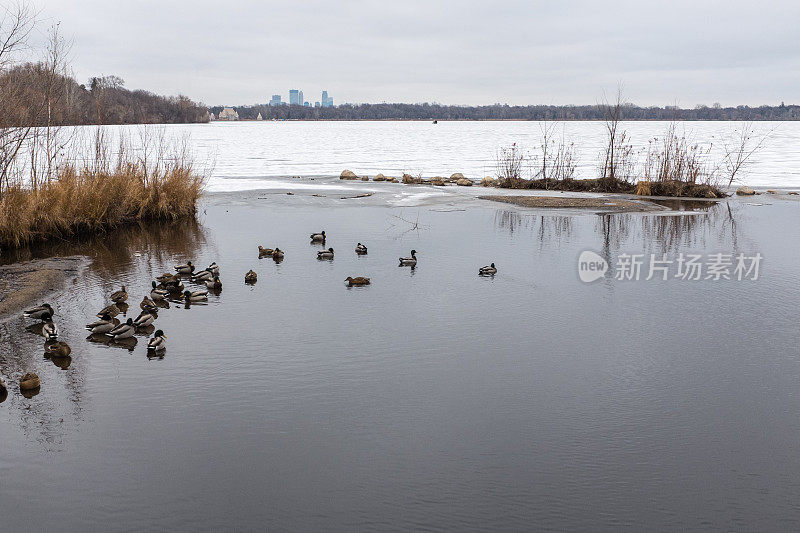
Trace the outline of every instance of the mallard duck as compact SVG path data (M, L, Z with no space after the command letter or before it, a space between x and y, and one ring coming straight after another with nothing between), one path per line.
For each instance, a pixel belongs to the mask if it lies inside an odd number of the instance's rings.
M175 277L177 276L177 274L165 273L161 275L160 275L155 278L157 282L162 283L162 284L171 280Z
M325 231L323 231L319 233L314 233L310 235L311 241L312 242L321 242L325 243L326 237Z
M133 321L133 325L138 328L143 328L152 325L157 318L157 314L154 312L142 311Z
M245 283L250 284L256 283L257 281L257 273L252 270L251 270L246 273L245 278Z
M101 334L106 333L110 331L120 324L120 320L113 318L108 314L104 314L106 315L101 316L99 320L86 325L86 329L90 331L93 334Z
M273 252L272 257L274 260L279 261L283 259L285 254L284 255L284 251L276 247Z
M188 290L184 292L184 299L188 302L192 302L203 301L208 299L207 294L208 296L208 291L188 291Z
M115 304L111 304L98 312L96 316L101 318L105 315L109 315L112 317L118 316L121 312L120 308Z
M120 290L112 292L109 299L115 303L120 303L125 302L128 298L128 294L125 285L122 285Z
M71 353L71 348L66 342L60 341L56 341L45 346L45 350L46 354L52 357L68 357Z
M114 340L120 340L129 338L133 336L135 332L135 328L132 318L128 318L126 322L117 326L110 331L105 334L110 337Z
M367 253L367 247L359 242L355 248L355 252L360 255L368 254Z
M28 318L41 319L46 315L51 317L54 315L54 311L51 305L47 303L41 305L28 310L23 312L23 316Z
M207 270L211 271L214 276L219 276L220 271L218 266L216 262L212 262L206 270Z
M180 265L175 266L174 268L179 274L190 275L194 272L195 268L191 261L187 261L187 263Z
M201 283L206 281L213 280L214 276L213 272L209 269L205 269L196 273L191 280L197 283Z
M417 254L416 250L411 250L411 255L410 257L402 258L402 256L399 260L400 264L400 266L415 266L417 263L416 252Z
M166 336L163 331L159 329L155 332L153 337L148 341L147 350L150 351L164 351L166 348Z
M56 324L52 322L52 318L50 315L46 315L43 317L44 323L42 329L42 334L46 339L53 340L57 339L58 335L58 328Z
M317 252L317 258L320 259L333 259L334 257L334 252L333 248L329 248L328 250L324 250Z
M345 283L349 286L359 286L370 285L370 278L364 277L357 277L353 278L348 276L345 280Z
M38 375L33 372L29 372L22 376L19 382L21 390L32 390L40 388L40 379Z
M154 280L152 283L152 289L150 293L151 300L156 301L164 300L169 294L168 290L161 288L159 288Z
M267 257L271 257L273 255L274 251L273 249L265 248L259 245L258 247L259 249L259 258Z
M498 270L497 269L494 263L492 263L488 266L484 266L479 269L479 275L492 275L496 274Z
M154 301L148 297L144 296L140 304L140 310L147 312L157 312L158 308Z
M213 279L214 280L206 281L205 283L206 287L211 290L220 291L222 288L222 284L218 276Z

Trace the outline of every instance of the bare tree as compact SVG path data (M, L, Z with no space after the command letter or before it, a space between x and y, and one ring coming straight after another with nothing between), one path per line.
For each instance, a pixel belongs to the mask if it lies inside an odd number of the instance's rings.
M734 181L738 179L739 173L751 163L753 155L759 151L770 135L774 132L775 128L760 136L755 135L753 122L743 122L739 128L733 131L734 140L730 141L723 139L722 142L724 152L722 161L728 181L727 189L729 190Z

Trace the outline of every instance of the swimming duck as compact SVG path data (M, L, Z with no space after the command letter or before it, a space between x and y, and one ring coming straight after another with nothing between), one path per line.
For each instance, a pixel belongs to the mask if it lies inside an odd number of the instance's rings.
M314 242L320 242L324 243L326 239L326 236L325 231L323 231L319 233L314 233L310 235L311 240L312 244Z
M42 327L42 335L47 339L52 340L56 340L58 336L58 328L56 324L52 321L52 317L48 314L43 317L44 323Z
M273 252L272 256L275 261L279 261L283 259L285 254L284 255L284 251L276 247Z
M496 274L498 270L493 262L489 266L485 266L480 268L479 271L479 275L492 275Z
M28 318L41 319L46 315L51 317L54 315L54 311L50 304L45 303L41 305L28 310L23 313L23 316Z
M40 388L40 379L38 375L33 372L29 372L22 376L19 383L21 390L32 390Z
M348 276L345 280L345 283L349 286L361 286L370 285L370 278L364 277L357 277L353 278Z
M206 270L207 270L211 271L214 276L219 276L220 271L218 266L216 262L212 262Z
M190 275L194 272L195 268L191 261L187 261L187 263L180 265L175 266L174 269L180 274Z
M222 284L218 276L216 276L213 280L207 281L205 283L206 287L211 290L220 291L222 288Z
M320 259L333 259L334 257L334 252L333 248L329 248L328 250L325 250L317 252L317 258Z
M147 350L150 351L155 351L157 352L166 350L166 336L163 331L159 329L155 333L153 337L148 341Z
M257 279L257 273L252 270L251 270L246 273L245 278L245 283L250 284L256 283Z
M115 303L120 303L125 302L128 298L128 294L125 285L122 285L120 290L112 292L110 296L111 301Z
M99 334L106 333L110 331L120 324L120 320L113 318L108 314L104 314L99 320L86 325L86 329L90 331L93 334Z
M101 318L105 315L109 315L112 317L118 316L121 312L120 308L115 304L111 304L98 312L96 316Z
M213 272L209 269L205 269L198 272L193 276L192 281L199 283L211 280L213 280L214 276Z
M258 247L259 249L259 258L266 257L270 257L273 255L274 251L273 249L265 248L259 245Z
M160 275L155 278L157 282L162 283L164 283L173 279L178 274L165 273Z
M169 291L165 289L159 288L154 280L152 283L152 289L150 293L150 298L154 301L158 301L163 300L169 295Z
M66 342L60 341L56 341L45 346L46 354L52 357L68 357L71 353L71 348Z
M193 292L188 290L184 292L184 297L187 302L192 302L203 301L209 299L207 298L208 292L206 291L195 291Z
M367 247L359 242L355 248L355 252L360 255L367 254Z
M411 250L411 256L409 257L399 259L400 265L398 266L415 266L417 263L416 250Z
M133 321L133 325L138 328L143 328L152 325L157 318L157 314L154 312L142 311Z
M114 340L120 340L129 338L133 336L135 331L135 327L132 318L128 318L126 322L117 326L110 331L105 334L109 336Z
M140 304L140 310L148 312L157 312L158 308L154 301L144 295L142 302Z

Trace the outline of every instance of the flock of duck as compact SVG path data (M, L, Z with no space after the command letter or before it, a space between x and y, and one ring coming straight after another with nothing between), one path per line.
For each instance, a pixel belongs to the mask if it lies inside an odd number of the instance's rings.
M129 295L125 285L108 295L111 303L96 314L97 320L86 325L86 329L90 332L90 339L100 336L112 342L125 341L153 326L158 317L159 307L168 307L168 300L190 303L206 301L210 290L218 294L222 289L219 266L214 262L206 268L195 272L195 265L189 261L174 267L175 273L165 273L156 277L151 283L151 289L139 305L141 311L137 317L122 322L116 317L121 313L127 312ZM71 355L71 347L59 338L59 328L53 320L55 312L49 302L23 312L23 317L41 322L41 334L45 339L45 355L52 359L67 358ZM166 336L163 330L157 329L148 341L147 348L148 353L161 354L166 350ZM20 378L20 390L25 391L37 391L40 386L40 378L31 371ZM271 257L277 264L285 258L285 252L279 248L266 248L259 246L259 258ZM417 264L417 250L411 250L410 256L399 258L399 266L415 268ZM347 287L370 285L370 278L361 276L356 277L348 276L345 280ZM317 251L317 260L333 260L335 253L333 247ZM479 268L479 276L492 276L498 272L495 263ZM326 232L310 234L311 244L326 244ZM245 276L245 283L252 284L257 281L257 274L251 269ZM188 290L182 282L186 279L205 288L200 290ZM355 248L356 255L367 255L368 249L360 241ZM6 388L0 378L0 389Z

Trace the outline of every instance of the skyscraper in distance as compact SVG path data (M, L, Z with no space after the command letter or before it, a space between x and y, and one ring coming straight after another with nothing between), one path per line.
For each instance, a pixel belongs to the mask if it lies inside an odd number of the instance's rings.
M299 91L296 89L291 89L289 92L289 104L292 105L298 105L300 104L299 99Z
M304 91L300 90L298 96L298 105L304 105L304 97L303 92Z

